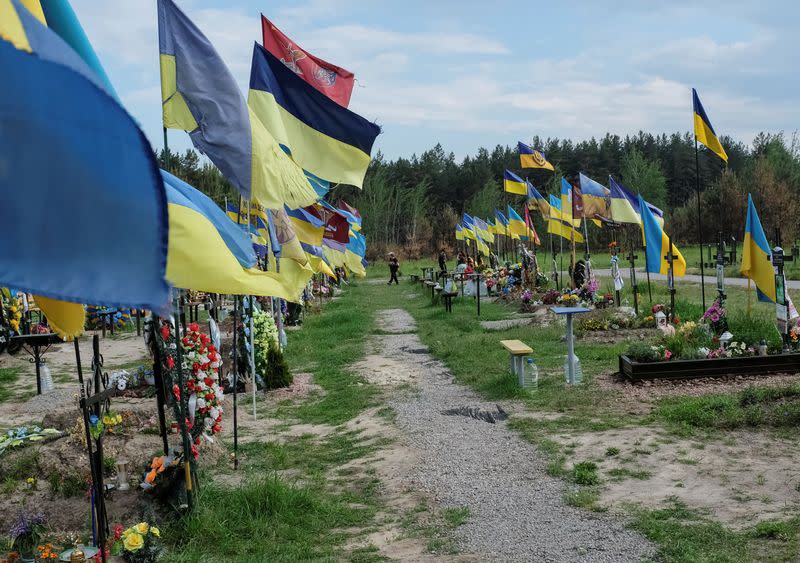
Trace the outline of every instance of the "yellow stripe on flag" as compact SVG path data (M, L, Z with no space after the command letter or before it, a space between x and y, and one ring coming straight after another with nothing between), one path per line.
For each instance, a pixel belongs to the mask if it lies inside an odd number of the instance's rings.
M76 337L83 333L86 320L85 309L82 304L67 302L36 295L34 298L36 304L41 310L46 317L51 330L67 341L71 341Z
M205 216L190 208L170 203L168 207L169 221L169 240L166 278L176 287L215 293L279 297L294 302L300 302L300 295L312 273L310 269L304 269L302 274L298 274L294 268L303 268L293 261L281 262L281 273L260 271L254 268L244 269L230 251L214 225Z

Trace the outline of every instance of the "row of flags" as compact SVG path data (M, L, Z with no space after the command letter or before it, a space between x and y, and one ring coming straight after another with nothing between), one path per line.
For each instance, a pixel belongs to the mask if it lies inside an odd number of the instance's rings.
M605 224L635 224L640 226L646 250L647 271L665 274L670 268L668 259L672 258L672 272L676 277L685 275L686 261L663 230L664 222L663 211L643 199L612 176L608 177L608 187L579 172L577 185L572 185L562 176L559 196L549 195L546 199L531 182L510 170L505 170L503 176L504 192L526 196L525 221L520 220L526 234L533 233L538 243L538 237L530 222L529 211L538 210L548 227L548 232L574 242L584 242L584 237L579 230L583 220L591 220L599 227ZM748 277L759 276L763 284L769 282L773 270L764 266L769 249L762 231L759 236L760 223L751 230L751 217L756 211L748 209L746 242L751 246L746 267ZM727 156L694 89L692 89L695 139L727 162ZM548 161L543 151L535 149L522 142L517 142L521 167L555 171L555 167ZM471 231L480 240L480 230L469 224L466 220L456 227L456 238L466 238ZM774 301L774 279L771 294ZM755 215L754 225L759 221ZM512 234L507 231L501 234Z
M364 275L365 238L360 233L361 217L357 210L346 204L335 207L324 200L332 184L342 183L361 187L379 127L348 109L354 74L316 57L296 45L265 17L261 17L263 45L253 45L248 95L246 102L230 72L208 39L171 0L158 0L160 56L164 126L186 130L195 146L209 157L237 188L242 198L249 201L249 214L235 205L228 205L228 217L243 226L251 237L255 251L268 265L268 270L286 278L289 274L284 257L299 265L301 271L331 274L336 266L348 267L353 273ZM309 276L297 272L297 285Z
M262 24L264 46L254 45L248 101L207 37L169 0L158 0L159 55L164 126L186 130L195 146L215 164L250 204L253 222L244 229L198 190L159 168L151 146L134 119L124 109L68 0L0 0L0 64L9 78L0 90L0 145L4 164L0 173L4 197L0 219L7 228L8 251L0 257L0 284L35 294L47 317L67 336L76 336L83 324L83 302L168 311L171 286L223 293L269 295L296 300L312 273L340 265L363 274L366 240L360 232L361 218L356 209L341 203L338 209L322 199L336 182L361 186L379 127L347 109L353 81L353 74L304 52L264 18ZM289 212L311 206L323 208L310 228L330 232L332 240L301 242ZM269 263L269 272L257 268L256 250L268 248L258 256ZM47 155L47 166L41 166L42 155Z

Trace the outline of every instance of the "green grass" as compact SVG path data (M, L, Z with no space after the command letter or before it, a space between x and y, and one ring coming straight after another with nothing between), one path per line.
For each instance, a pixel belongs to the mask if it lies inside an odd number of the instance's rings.
M21 370L18 368L0 368L0 402L4 402L14 397L14 393L11 388L17 381Z
M673 501L669 507L659 510L637 512L632 526L660 546L658 557L669 563L713 562L718 563L743 563L753 561L793 561L797 559L798 541L800 537L800 517L784 521L767 521L739 531L729 529L688 508L678 501Z
M339 558L341 546L350 536L346 529L364 526L370 523L376 510L372 507L354 504L345 497L322 491L316 488L290 484L275 476L249 479L239 487L231 488L210 484L201 488L195 511L166 530L167 537L174 539L167 561L183 562L196 561L332 561Z
M588 461L584 461L575 464L572 471L572 478L575 483L581 485L595 485L599 483L599 477L597 471L598 468L596 463Z
M375 404L375 388L349 370L350 366L364 355L364 338L371 333L373 322L371 311L366 299L368 287L352 283L341 300L328 302L322 314L307 315L301 330L291 333L286 351L286 358L293 372L309 371L313 374L314 382L323 388L324 393L319 399L299 405L286 406L279 409L278 415L289 416L309 423L338 425L349 420L366 408Z
M748 427L795 428L800 422L800 385L795 384L787 386L774 388L764 388L752 387L737 393L715 394L696 397L680 397L664 399L660 401L653 415L655 419L665 423L681 433L688 434L698 430L728 430Z
M443 509L443 518L452 528L458 527L466 523L470 516L470 512L469 507L465 506L463 507L449 508Z
M581 487L564 493L564 500L568 505L589 510L593 512L606 512L607 508L599 504L600 495L596 488L590 487Z

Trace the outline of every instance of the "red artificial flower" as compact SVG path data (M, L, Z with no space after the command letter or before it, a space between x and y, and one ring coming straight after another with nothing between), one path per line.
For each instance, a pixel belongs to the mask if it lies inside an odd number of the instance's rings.
M193 442L197 445L200 445L201 439L199 436L195 439L195 442Z
M208 386L209 386L213 385L214 381L214 380L208 377L207 377L205 378L204 379L204 383Z
M200 364L196 362L195 361L192 365L192 367L193 371L197 372L200 368Z
M221 430L221 428L219 424L214 424L212 428L212 431L215 433L219 433Z
M191 430L193 426L192 422L187 418L185 420L185 424L187 428L187 429Z
M190 342L188 338L186 337L185 336L182 340L182 342L184 346L188 346Z
M179 388L177 384L173 384L173 388L172 389L175 400L179 401L181 396L180 388Z
M124 529L122 525L117 523L114 527L114 538L115 540L119 540Z
M206 392L205 399L208 401L214 399L215 395L213 392L208 392L207 394Z
M173 369L175 365L175 361L172 356L167 356L166 363L168 369Z
M191 451L193 456L195 460L197 460L199 456L199 452L197 448L193 443L191 446Z
M198 332L199 330L199 324L197 323L191 323L188 325L188 329L193 332Z
M164 324L161 328L161 332L162 338L164 341L168 341L170 334L170 330L168 326Z

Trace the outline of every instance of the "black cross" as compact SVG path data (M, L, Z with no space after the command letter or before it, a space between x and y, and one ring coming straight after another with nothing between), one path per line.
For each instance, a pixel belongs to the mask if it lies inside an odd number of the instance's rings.
M673 251L674 246L673 245L670 238L668 238L668 251L666 256L663 257L667 260L669 266L668 275L668 286L670 294L670 316L671 320L675 318L675 298L674 275L674 259L678 257Z
M628 259L630 264L630 271L631 283L633 294L635 313L638 317L638 287L636 279L635 268L635 260L639 257L634 254L633 248L629 253L626 259Z

